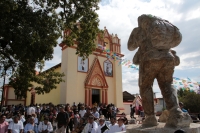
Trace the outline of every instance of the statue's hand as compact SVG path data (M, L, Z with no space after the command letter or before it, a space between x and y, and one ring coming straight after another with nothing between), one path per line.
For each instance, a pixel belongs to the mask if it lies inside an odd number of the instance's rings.
M177 66L180 64L180 58L176 55L176 51L172 50L170 50L170 51L174 57L174 65Z
M133 58L133 64L138 65L139 65L140 61L140 60L139 56L140 58L139 53L139 48L138 51L136 53Z

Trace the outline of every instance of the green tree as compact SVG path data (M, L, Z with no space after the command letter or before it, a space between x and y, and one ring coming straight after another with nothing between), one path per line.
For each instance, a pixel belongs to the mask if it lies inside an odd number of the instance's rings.
M10 62L10 68L12 68L12 72L9 84L13 86L15 90L16 95L20 97L26 97L26 91L29 89L27 88L32 86L31 82L36 82L43 85L40 87L36 87L38 93L48 93L50 90L55 88L55 84L63 81L62 78L63 74L52 72L54 71L42 72L36 76L35 73L35 68L38 67L42 71L44 61L53 59L53 48L57 46L57 39L62 36L62 31L66 29L70 30L70 34L64 38L63 43L68 46L74 45L75 40L77 44L77 52L80 56L87 57L94 50L95 46L94 40L96 39L96 36L99 31L98 26L99 22L97 13L99 0L31 0L33 1L25 0L4 0L0 2L0 6L1 10L0 15L0 59L6 58L7 62ZM4 70L3 66L1 69Z
M59 13L62 17L64 21L64 24L65 28L70 30L70 32L69 36L67 36L63 42L69 46L74 44L74 40L72 39L76 38L76 41L78 45L77 48L77 54L79 54L81 56L86 57L90 55L96 46L94 42L95 38L96 40L97 33L101 32L100 31L98 28L99 22L98 15L95 11L99 9L98 4L99 0L83 0L85 1L77 0L62 0L64 1L60 2L61 6L62 9L63 7L63 11ZM72 7L72 9L69 9L69 7Z
M184 108L188 110L189 108L190 112L195 113L199 113L200 111L200 105L199 107L200 103L200 95L195 93L195 92L192 91L192 92L189 90L183 90L181 87L178 91L178 93L179 101L184 103Z

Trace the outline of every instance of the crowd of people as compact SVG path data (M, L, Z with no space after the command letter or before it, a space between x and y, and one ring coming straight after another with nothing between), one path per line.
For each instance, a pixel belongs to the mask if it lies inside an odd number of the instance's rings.
M73 105L68 104L64 105L54 105L51 103L47 104L39 104L27 106L19 105L13 105L5 106L1 108L0 117L0 133L70 133L68 132L75 133L106 133L125 132L128 121L124 112L120 115L124 117L116 117L117 113L119 112L118 108L111 104L106 105L104 104L98 104L100 105L95 104L91 107L80 103L77 105L73 104ZM130 121L135 119L135 106L130 105L130 114L131 120L128 122L131 124L136 124ZM145 118L143 111L142 106L140 106L138 112L138 118ZM183 112L187 111L183 108L183 104L180 104L180 107ZM178 133L180 132L175 132Z
M68 132L75 133L112 133L117 132L126 131L125 124L127 119L124 117L116 118L116 113L117 115L118 110L113 104L105 105L106 104L95 105L92 107L80 103L77 105L73 104L73 105L68 104L64 105L54 105L51 103L47 104L39 104L27 106L19 105L6 106L1 108L0 123L0 133L70 133Z

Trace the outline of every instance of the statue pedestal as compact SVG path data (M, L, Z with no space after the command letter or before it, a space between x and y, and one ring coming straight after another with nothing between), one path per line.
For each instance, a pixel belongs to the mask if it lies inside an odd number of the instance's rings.
M181 129L179 128L168 128L164 127L165 125L165 123L159 123L159 125L154 127L144 128L141 127L141 125L135 124L129 125L127 126L126 133L174 133L176 130ZM192 123L191 122L190 127L185 128L181 128L182 129L187 133L200 133L200 124Z

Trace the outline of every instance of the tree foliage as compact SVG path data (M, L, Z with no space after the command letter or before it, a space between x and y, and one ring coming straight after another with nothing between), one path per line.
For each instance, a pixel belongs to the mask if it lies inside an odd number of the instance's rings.
M72 45L74 40L72 39L76 38L76 41L78 45L77 48L77 54L79 54L81 56L86 57L90 55L96 46L94 42L94 41L96 38L98 32L100 32L98 28L99 21L98 19L98 15L95 11L99 9L98 4L99 0L83 0L85 1L79 0L67 0L69 1L62 0L64 1L60 2L61 8L63 8L63 10L60 14L64 21L64 24L65 28L70 30L70 32L69 36L67 36L63 42L69 46Z
M4 0L0 2L0 6L1 10L0 15L0 59L8 64L10 69L12 69L11 77L9 84L13 86L15 90L16 95L20 97L26 97L26 91L32 86L31 82L35 82L41 85L36 87L35 88L38 94L47 93L52 89L56 88L55 84L62 82L63 74L57 73L52 70L50 71L42 72L44 65L44 61L53 59L53 49L57 44L57 39L62 36L62 31L66 29L70 30L70 35L65 37L62 42L69 46L74 45L75 40L77 44L77 52L80 56L87 57L94 50L95 46L94 40L96 39L96 36L99 31L98 26L99 21L98 16L96 12L98 9L98 4L99 0L31 0L33 1L25 0ZM35 69L37 66L40 70L40 74L36 76L35 73ZM1 66L1 74L6 69L3 64Z
M179 89L177 93L178 93L178 95L179 101L184 103L184 108L188 110L189 108L190 112L195 113L199 113L200 111L200 105L199 107L200 103L200 94L195 94L197 93L193 92L187 90Z

